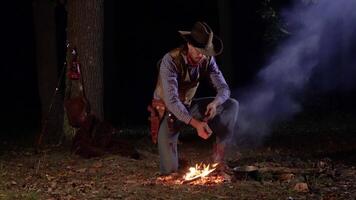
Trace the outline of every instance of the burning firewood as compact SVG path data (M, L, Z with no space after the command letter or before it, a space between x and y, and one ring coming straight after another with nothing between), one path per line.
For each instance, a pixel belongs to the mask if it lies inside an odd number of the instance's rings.
M169 174L171 175L161 176L159 177L154 180L154 184L182 184L203 185L213 185L221 183L223 183L225 180L223 176L219 174L213 174L212 176L212 172L213 172L217 169L218 163L210 164L205 165L207 164L199 163L201 164L195 164L195 166L194 167L190 167L188 172L183 175L183 176L177 173Z
M218 163L215 163L210 166L210 164L206 165L201 163L200 164L196 164L195 167L190 167L188 172L183 176L184 179L183 184L185 183L189 183L199 179L203 177L204 177L208 176L211 172L215 171L216 167L217 167Z

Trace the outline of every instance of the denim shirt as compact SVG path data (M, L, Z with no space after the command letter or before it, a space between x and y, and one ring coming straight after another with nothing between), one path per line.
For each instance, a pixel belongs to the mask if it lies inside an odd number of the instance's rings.
M174 114L178 119L188 124L192 118L184 103L179 97L178 71L175 63L170 53L167 53L162 59L160 66L159 73L159 78L160 76L163 92L163 97L161 97L157 94L157 90L155 90L154 97L155 99L159 99L163 98L163 100L168 110ZM217 93L214 102L215 100L219 106L226 101L230 96L230 90L216 62L214 57L210 57L207 68L207 76L212 85ZM186 56L183 55L184 61L188 68L188 74L191 79L196 79L199 75L200 68L205 67L201 63L196 66L189 65Z

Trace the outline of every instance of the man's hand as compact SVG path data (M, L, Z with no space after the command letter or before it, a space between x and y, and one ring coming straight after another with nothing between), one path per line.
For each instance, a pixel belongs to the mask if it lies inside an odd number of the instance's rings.
M191 122L190 120L190 125L191 125L196 129L199 136L204 139L208 139L211 136L212 132L212 131L206 122L197 120L197 119L192 118Z
M206 109L204 121L207 121L213 119L215 117L217 110L216 112L217 107L217 103L214 101L212 101L212 102L208 104Z

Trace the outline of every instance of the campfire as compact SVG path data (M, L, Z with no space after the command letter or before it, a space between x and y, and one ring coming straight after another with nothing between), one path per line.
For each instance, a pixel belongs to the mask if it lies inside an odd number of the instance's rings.
M183 177L186 182L188 182L196 180L200 178L205 177L215 170L218 164L219 163L215 163L210 166L210 164L206 165L201 163L200 164L196 164L195 167L191 167L189 168L189 172L186 173Z
M177 184L204 185L212 185L219 184L224 182L224 177L220 175L214 174L215 175L210 174L217 169L218 163L210 164L205 165L207 164L199 163L201 164L195 164L195 166L194 167L190 167L188 172L183 175L175 174L167 176L157 178L155 183L164 184Z

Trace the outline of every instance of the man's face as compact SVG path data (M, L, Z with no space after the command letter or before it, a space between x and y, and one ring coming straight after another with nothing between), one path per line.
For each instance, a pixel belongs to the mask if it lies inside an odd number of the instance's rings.
M188 42L188 55L190 58L192 62L193 60L194 64L195 64L199 63L204 57L205 59L205 55L203 54L196 48L190 44Z

